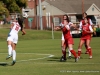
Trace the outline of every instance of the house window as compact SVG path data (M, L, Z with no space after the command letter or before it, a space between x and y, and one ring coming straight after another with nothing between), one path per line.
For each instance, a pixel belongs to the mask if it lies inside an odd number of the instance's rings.
M94 11L94 7L93 6L92 11Z
M54 21L54 25L56 26L60 26L58 25L62 22L61 21L59 17L54 17L53 19Z

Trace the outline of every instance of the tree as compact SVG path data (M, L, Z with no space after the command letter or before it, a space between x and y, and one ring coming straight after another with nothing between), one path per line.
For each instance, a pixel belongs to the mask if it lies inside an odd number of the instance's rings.
M7 17L9 14L9 12L7 8L6 9L4 5L1 1L0 4L0 20L3 20L3 15Z
M27 6L27 0L0 0L1 1L3 2L10 13L20 12L21 10L20 9Z

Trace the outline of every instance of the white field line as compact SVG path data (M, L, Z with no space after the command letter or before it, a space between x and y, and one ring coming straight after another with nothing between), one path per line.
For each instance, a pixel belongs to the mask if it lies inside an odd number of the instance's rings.
M16 61L18 62L22 62L34 60L39 60L52 57L55 56L51 54L47 54L37 53L16 53L19 54L30 54L41 55L45 55L45 57L44 57L33 59L21 60ZM1 54L8 54L6 53L0 53ZM1 63L6 63L4 62L0 62ZM11 61L10 60L10 62L11 62Z
M82 63L74 62L73 60L73 63L67 62L68 61L64 62L59 62L53 63L55 62L51 63L53 62L44 63L46 62L32 62L35 64L55 64L53 65L58 64L77 64L75 65L79 64L81 65L81 64L85 65L89 64L87 65L94 65L95 64L100 65L100 63ZM47 54L37 53L16 53L19 54L30 54L43 55L47 55L44 57L33 59L21 60L16 61L19 62L25 62L35 60L39 60L52 57L55 56L51 54ZM8 54L6 53L0 53L1 54ZM1 63L7 63L5 62L0 62ZM8 61L11 62L13 61Z
M34 64L53 64L51 65L60 64L67 64L72 65L70 64L82 65L82 64L85 65L92 65L97 64L95 65L100 65L100 63L82 63L74 62L73 60L73 63L67 62L68 61L64 62L54 62L56 63L52 62L54 63L50 62L49 63L41 62L34 62Z

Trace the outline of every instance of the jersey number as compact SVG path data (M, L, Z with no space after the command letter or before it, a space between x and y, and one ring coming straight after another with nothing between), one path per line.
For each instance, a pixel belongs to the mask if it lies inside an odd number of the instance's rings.
M19 30L19 26L16 26L15 30L18 31Z

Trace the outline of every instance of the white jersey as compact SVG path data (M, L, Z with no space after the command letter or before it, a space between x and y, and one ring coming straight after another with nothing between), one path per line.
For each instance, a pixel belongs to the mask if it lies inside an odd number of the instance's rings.
M18 22L13 22L14 25L9 34L7 38L7 41L12 41L12 42L17 44L18 40L18 33L21 28Z
M9 34L18 34L18 33L21 28L18 22L12 22L14 25Z

